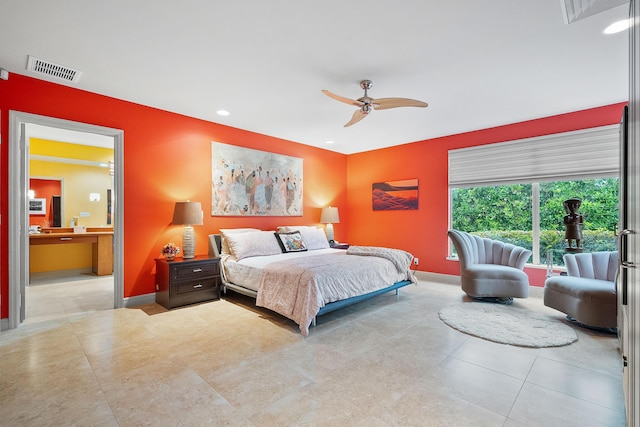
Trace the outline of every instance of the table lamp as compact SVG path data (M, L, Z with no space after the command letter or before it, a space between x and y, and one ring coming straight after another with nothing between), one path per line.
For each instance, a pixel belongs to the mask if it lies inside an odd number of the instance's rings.
M193 225L203 225L203 216L200 202L195 202L187 201L185 202L176 202L173 217L172 224L177 225L184 225L183 244L183 258L187 259L194 258L195 248L195 235Z
M330 243L334 243L334 234L333 223L339 223L339 217L338 208L329 206L330 207L324 207L322 210L320 222L326 224L326 232L327 238Z

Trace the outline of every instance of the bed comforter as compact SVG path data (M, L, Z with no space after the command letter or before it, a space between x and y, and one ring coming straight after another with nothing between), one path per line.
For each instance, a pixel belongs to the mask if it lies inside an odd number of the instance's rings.
M408 252L397 249L374 247L352 246L345 252L326 254L272 263L266 266L260 282L257 294L256 305L270 309L296 322L299 326L302 335L307 336L309 326L321 307L328 303L361 295L387 287L396 282L407 280L417 283L410 269L413 256Z

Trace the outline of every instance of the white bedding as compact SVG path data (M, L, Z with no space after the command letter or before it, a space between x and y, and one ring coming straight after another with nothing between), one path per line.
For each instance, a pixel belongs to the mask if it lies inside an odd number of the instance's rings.
M246 288L257 292L264 267L270 263L329 253L344 253L344 250L328 248L309 251L299 252L283 253L275 255L250 257L237 260L233 255L223 255L223 272L226 281Z
M263 306L279 313L293 320L298 324L303 335L307 336L309 325L320 309L327 304L376 291L405 280L417 283L410 269L412 257L410 253L395 249L371 247L353 247L348 251L333 249L328 249L263 256L249 257L238 260L230 256L223 256L223 271L226 281L256 291L257 295L256 305Z

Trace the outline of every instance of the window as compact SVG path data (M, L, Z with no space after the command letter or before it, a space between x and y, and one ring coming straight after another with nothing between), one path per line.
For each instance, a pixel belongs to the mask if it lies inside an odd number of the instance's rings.
M524 184L459 188L453 188L451 192L452 228L466 231L478 235L525 247L533 251L531 262L535 264L546 264L548 253L552 254L554 265L562 265L562 254L566 246L563 201L574 197L583 200L579 211L584 215L583 246L586 251L591 252L607 250L616 250L617 244L615 234L618 218L618 178L596 178L598 179L560 181Z
M449 185L451 196L451 227L476 234L529 248L534 253L530 262L544 265L548 253L554 254L554 262L559 265L566 243L564 236L564 213L563 200L577 197L583 201L579 210L584 216L583 245L585 251L616 250L615 230L618 220L619 126L613 125L590 129L453 150L449 150Z

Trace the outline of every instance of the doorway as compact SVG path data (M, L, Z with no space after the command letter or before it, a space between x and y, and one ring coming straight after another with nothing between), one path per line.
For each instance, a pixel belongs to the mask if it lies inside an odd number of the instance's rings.
M9 297L9 311L8 328L17 328L26 318L26 285L29 280L29 234L27 205L28 197L29 167L29 132L40 126L71 132L81 133L86 135L112 138L114 153L113 176L113 272L113 308L121 308L124 304L123 275L123 216L124 210L122 192L124 183L123 172L123 154L124 132L121 130L26 113L10 111L9 146Z

